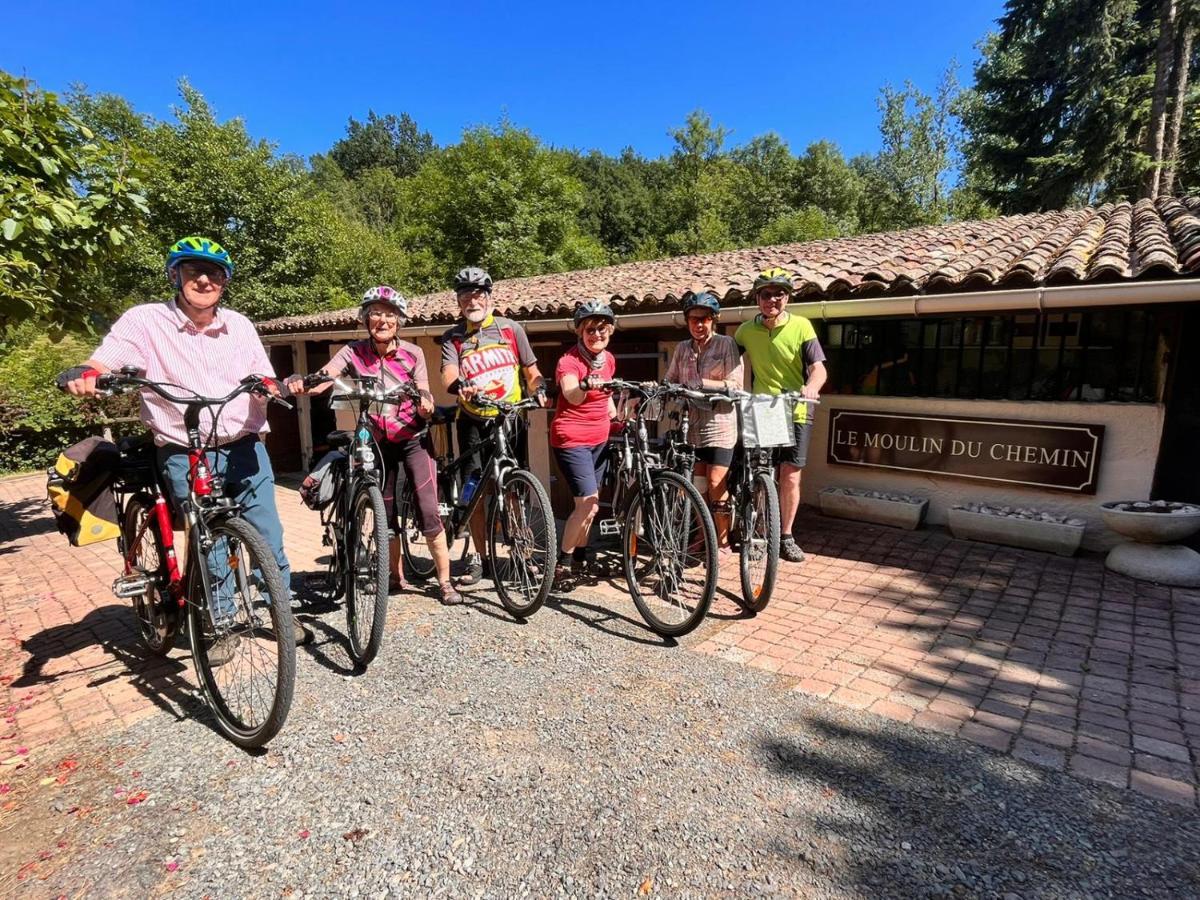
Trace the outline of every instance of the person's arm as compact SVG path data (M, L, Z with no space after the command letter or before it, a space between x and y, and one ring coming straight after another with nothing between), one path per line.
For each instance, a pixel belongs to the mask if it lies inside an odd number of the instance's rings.
M826 382L828 376L824 360L812 364L806 371L806 380L801 392L805 397L814 400L819 399L819 392Z
M94 396L97 392L96 385L97 377L110 371L108 367L93 358L88 360L73 370L67 370L74 376L66 382L63 389L72 395L77 397Z
M413 371L413 380L420 394L420 399L417 405L419 414L426 418L430 417L434 410L434 401L430 388L427 367L423 353L417 348L415 355L416 359Z
M546 382L539 369L536 357L523 327L514 322L511 326L516 345L516 353L520 364L526 387L529 393L536 398L542 407L548 406L549 402L546 393Z
M351 345L347 344L324 366L315 373L336 377L345 373L349 364L352 352ZM298 395L319 395L329 390L334 386L331 381L320 384L310 388L306 388L303 383L303 375L295 374L288 379L287 386L292 393Z

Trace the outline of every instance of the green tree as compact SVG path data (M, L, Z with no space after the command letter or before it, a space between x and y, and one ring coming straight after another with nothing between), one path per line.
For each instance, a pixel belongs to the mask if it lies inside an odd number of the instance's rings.
M845 159L836 145L826 141L820 141L809 145L804 155L797 160L797 204L817 208L837 227L839 234L851 234L859 231L858 210L863 196L863 184L858 172Z
M399 233L403 246L423 260L417 264L426 282L444 285L451 272L461 265L472 264L485 266L495 279L603 265L607 256L601 244L579 227L584 190L565 154L545 148L532 134L503 121L498 127L476 127L465 131L461 141L428 159L415 176L404 181L407 199Z
M416 123L408 114L377 116L374 111L369 111L366 123L350 118L346 136L334 144L329 155L350 178L356 178L366 171L381 168L387 169L400 179L414 175L429 156L436 152L431 134L420 130Z
M988 200L1006 213L1056 208L1107 197L1134 194L1150 161L1143 149L1154 79L1154 52L1159 30L1156 23L1160 0L1008 0L997 32L984 42L973 88L963 103L963 120L969 136L965 150L968 170Z
M100 308L88 290L89 282L142 226L147 209L131 158L123 147L97 138L55 95L38 90L31 82L0 71L0 344L17 323L35 318L60 327L88 327Z

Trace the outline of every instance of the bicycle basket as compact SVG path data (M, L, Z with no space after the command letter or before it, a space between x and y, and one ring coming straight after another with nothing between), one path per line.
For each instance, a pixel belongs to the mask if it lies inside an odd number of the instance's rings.
M793 404L778 397L767 395L754 395L739 401L743 423L742 441L745 448L761 448L785 446L793 446L795 438L792 424L793 414Z
M343 451L335 450L327 453L322 457L302 483L299 491L301 499L308 508L319 511L328 507L336 497L347 456Z

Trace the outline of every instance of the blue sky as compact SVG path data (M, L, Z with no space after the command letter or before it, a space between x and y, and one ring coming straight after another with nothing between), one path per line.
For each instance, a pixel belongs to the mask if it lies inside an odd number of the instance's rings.
M30 77L48 90L64 90L73 82L127 97L137 109L163 119L178 98L176 82L185 76L207 97L221 119L242 116L251 134L278 143L281 152L308 155L325 150L344 133L348 116L407 112L441 144L455 142L465 126L496 123L503 115L551 144L615 152L627 145L653 157L671 149L667 132L698 106L732 131L733 144L775 130L799 153L812 140L831 139L848 155L878 149L876 97L882 83L909 80L931 93L951 57L959 59L961 81L969 83L977 45L1002 11L1003 0L864 0L678 4L609 2L604 4L496 3L419 4L359 2L340 10L327 2L85 3L11 3L0 38L0 68Z

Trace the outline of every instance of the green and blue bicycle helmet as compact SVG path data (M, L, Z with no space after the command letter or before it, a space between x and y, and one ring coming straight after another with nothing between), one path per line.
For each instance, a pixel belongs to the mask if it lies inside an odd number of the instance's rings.
M187 260L203 260L216 263L224 269L227 278L232 276L234 265L228 252L217 242L209 238L198 236L189 236L180 239L170 247L166 262L166 271L173 284L178 288L179 282L176 271L179 264Z

